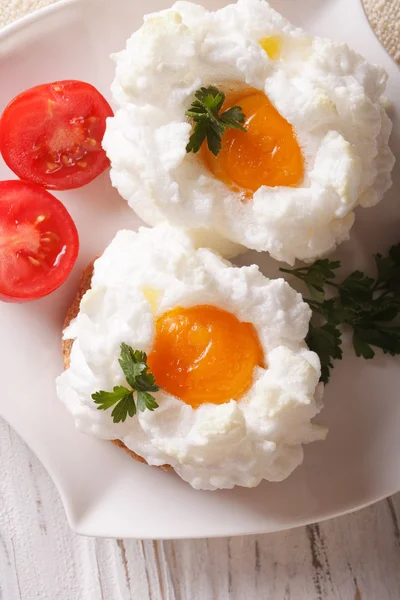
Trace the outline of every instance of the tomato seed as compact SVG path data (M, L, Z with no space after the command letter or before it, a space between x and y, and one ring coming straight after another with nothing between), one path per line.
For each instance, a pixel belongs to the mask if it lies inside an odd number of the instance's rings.
M51 117L53 114L53 109L56 103L56 102L52 101L54 100L48 99L48 112L50 115Z
M36 259L31 256L28 256L28 260L35 266L40 266L40 262Z
M47 231L42 234L43 235L44 235L51 239L52 240L56 242L59 242L60 240L59 236L54 232L50 231Z

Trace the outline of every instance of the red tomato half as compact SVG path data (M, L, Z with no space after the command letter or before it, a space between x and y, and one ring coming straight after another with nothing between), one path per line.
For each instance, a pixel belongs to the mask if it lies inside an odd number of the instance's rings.
M31 88L15 97L5 109L0 121L0 150L5 161L10 168L19 178L37 183L49 189L63 190L77 188L90 182L108 167L109 161L101 146L106 124L106 118L114 114L106 99L90 84L77 81L60 81Z
M2 181L0 185L0 299L13 302L22 302L39 298L51 293L63 283L71 271L78 255L79 241L77 230L71 217L61 202L38 185L20 181Z

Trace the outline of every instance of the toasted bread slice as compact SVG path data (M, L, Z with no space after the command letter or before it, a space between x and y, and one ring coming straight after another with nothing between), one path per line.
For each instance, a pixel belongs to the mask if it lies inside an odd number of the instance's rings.
M88 289L90 289L94 266L94 261L92 261L83 272L80 281L77 294L67 313L64 323L64 328L66 328L74 318L78 315L82 298ZM65 369L69 368L70 364L70 357L73 341L69 339L62 341L62 351ZM113 443L123 449L130 454L131 457L140 462L148 464L146 460L127 448L123 442L119 440L112 440ZM160 466L165 470L172 469L169 465Z

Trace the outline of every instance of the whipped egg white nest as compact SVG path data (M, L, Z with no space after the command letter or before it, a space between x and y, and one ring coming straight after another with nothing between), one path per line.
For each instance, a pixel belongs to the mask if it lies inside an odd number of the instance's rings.
M72 415L78 428L84 432L108 440L118 439L153 466L171 465L178 474L195 488L213 490L237 485L251 487L258 485L261 480L282 481L303 461L302 444L324 439L327 429L310 421L321 411L323 385L319 384L320 364L318 356L307 348L305 342L311 311L300 295L282 279L270 280L261 274L257 266L236 268L209 249L196 249L192 239L181 230L162 224L153 229L141 228L139 232L120 231L99 259L95 261L91 287L82 298L79 314L64 331L64 339L73 339L70 367L57 379L58 395ZM228 312L240 321L254 325L264 357L264 367L255 366L249 389L238 399L220 403L209 403L206 395L197 409L162 389L153 394L159 406L155 411L145 410L121 423L114 423L109 411L98 410L92 398L93 393L126 384L118 359L122 342L150 354L154 343L156 318L176 307L188 308L207 304Z
M165 219L194 233L201 244L217 248L227 257L244 247L269 252L273 258L292 264L297 259L309 261L328 253L349 236L356 206L370 207L379 202L390 185L394 159L388 145L391 123L382 104L387 76L383 69L367 62L345 44L314 37L293 26L262 0L240 0L213 13L190 2L177 1L171 9L147 16L144 25L128 40L126 49L115 56L116 75L112 88L114 99L120 108L107 124L104 146L111 161L112 183L142 219L153 225ZM216 178L195 155L185 152L193 126L184 115L200 86L216 85L224 91L249 87L264 92L277 111L293 128L304 158L304 178L298 186L260 186L249 200L243 202L243 195ZM268 53L260 42L271 39L279 48L278 52Z

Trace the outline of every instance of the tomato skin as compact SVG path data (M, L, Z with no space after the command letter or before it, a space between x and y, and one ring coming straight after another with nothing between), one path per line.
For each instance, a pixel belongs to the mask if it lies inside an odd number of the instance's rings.
M65 206L51 194L36 184L14 180L0 182L0 300L8 302L24 302L34 300L45 296L56 290L66 280L76 261L79 250L79 236L75 225Z
M21 179L39 184L48 189L61 190L78 188L90 182L108 168L109 161L101 145L105 130L107 117L113 116L113 111L103 96L89 83L71 80L65 80L36 86L17 95L6 107L0 119L0 151L9 168Z

